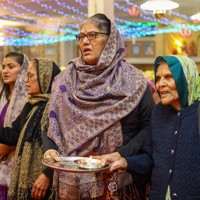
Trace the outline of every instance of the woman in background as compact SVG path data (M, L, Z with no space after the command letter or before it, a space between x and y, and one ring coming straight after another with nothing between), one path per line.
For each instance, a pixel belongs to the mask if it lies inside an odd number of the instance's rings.
M153 98L155 104L158 104L160 102L160 98L158 93L156 89L155 83L148 77L146 77L148 85L151 91Z
M24 108L18 118L13 122L11 127L0 128L0 142L9 145L17 145L14 160L13 168L11 178L11 182L8 193L9 198L20 200L21 199L25 200L36 199L48 199L50 194L50 188L52 175L52 171L43 165L41 161L43 156L43 150L42 152L43 144L41 138L43 134L47 134L48 122L47 114L48 102L51 90L51 86L55 76L60 72L59 68L53 61L43 58L35 59L30 63L25 80L27 91L29 95L28 102L25 104Z
M18 116L21 112L27 100L27 94L25 90L25 85L24 81L29 62L28 58L25 54L17 52L9 52L4 56L2 64L1 76L0 101L0 127L10 127L12 123ZM8 186L10 182L10 176L12 165L12 161L13 159L15 146L8 146L0 143L0 200L7 199L7 192Z

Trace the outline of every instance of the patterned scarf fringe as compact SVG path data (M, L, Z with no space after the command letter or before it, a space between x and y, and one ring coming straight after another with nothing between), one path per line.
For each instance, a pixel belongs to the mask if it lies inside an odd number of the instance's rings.
M141 200L141 198L138 192L136 185L133 183L130 184L118 190L119 195L119 199L122 200ZM59 189L54 187L53 189L52 187L52 192L49 198L49 200L66 200L62 198L59 198L58 190ZM100 197L96 197L88 199L84 199L82 198L78 200L102 200L102 196L98 196ZM9 200L11 200L10 198Z
M59 199L58 194L58 188L52 186L51 190L52 188L51 192L52 190L50 197L49 195L49 200L58 200Z
M138 192L136 185L133 183L130 184L118 190L119 198L119 200L141 200L141 198ZM90 200L102 200L102 196L100 197L93 198Z
M131 200L129 199L134 200L140 200L141 198L139 194L135 184L133 183L126 186L127 187L122 188L119 190L119 194L120 200Z
M28 189L24 189L20 188L19 191L19 193L15 196L8 196L8 200L27 200L28 198Z

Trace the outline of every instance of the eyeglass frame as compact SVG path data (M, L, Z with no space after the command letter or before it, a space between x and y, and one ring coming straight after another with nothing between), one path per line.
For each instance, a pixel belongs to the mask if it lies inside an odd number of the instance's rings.
M26 75L26 77L28 81L35 75L38 75L35 73L27 72Z
M93 40L98 36L96 35L103 34L108 35L108 33L98 32L94 31L90 31L92 32L88 32L87 34L82 33L75 35L76 39L76 41L80 43L81 42L83 41L86 36L89 41ZM94 38L90 39L90 37L88 37L88 33L89 35L90 33L94 33ZM78 39L78 35L79 37L80 35L84 35L85 36L81 39Z

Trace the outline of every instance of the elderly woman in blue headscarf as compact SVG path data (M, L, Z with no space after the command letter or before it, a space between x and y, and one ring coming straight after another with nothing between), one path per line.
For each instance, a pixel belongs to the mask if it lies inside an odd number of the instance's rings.
M100 157L103 162L111 162L112 164L110 170L123 169L133 173L145 175L151 173L151 187L149 196L149 200L174 200L172 199L183 200L200 199L200 120L199 115L200 103L200 80L197 68L195 64L190 58L183 56L158 56L155 61L154 66L156 86L158 92L160 96L161 102L157 105L155 107L152 113L151 124L151 128L145 142L143 154L133 156L124 158L116 159L112 157L108 154Z

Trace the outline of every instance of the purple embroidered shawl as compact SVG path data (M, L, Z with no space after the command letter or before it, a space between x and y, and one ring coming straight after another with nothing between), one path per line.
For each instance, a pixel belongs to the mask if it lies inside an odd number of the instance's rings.
M103 49L96 65L89 65L85 64L81 57L72 60L67 68L57 76L53 86L52 94L50 98L50 118L48 135L57 145L60 153L64 156L80 156L99 155L114 152L116 148L122 145L123 141L120 120L129 114L138 104L143 96L147 86L146 81L141 72L123 59L126 54L124 43L117 29L111 24L111 33ZM103 181L96 177L94 173L78 175L65 173L60 173L59 188L61 193L59 197L65 198L66 193L70 200L77 199L77 196L89 192L91 197L101 196L104 185ZM77 179L81 180L78 184ZM87 188L82 190L81 187Z

